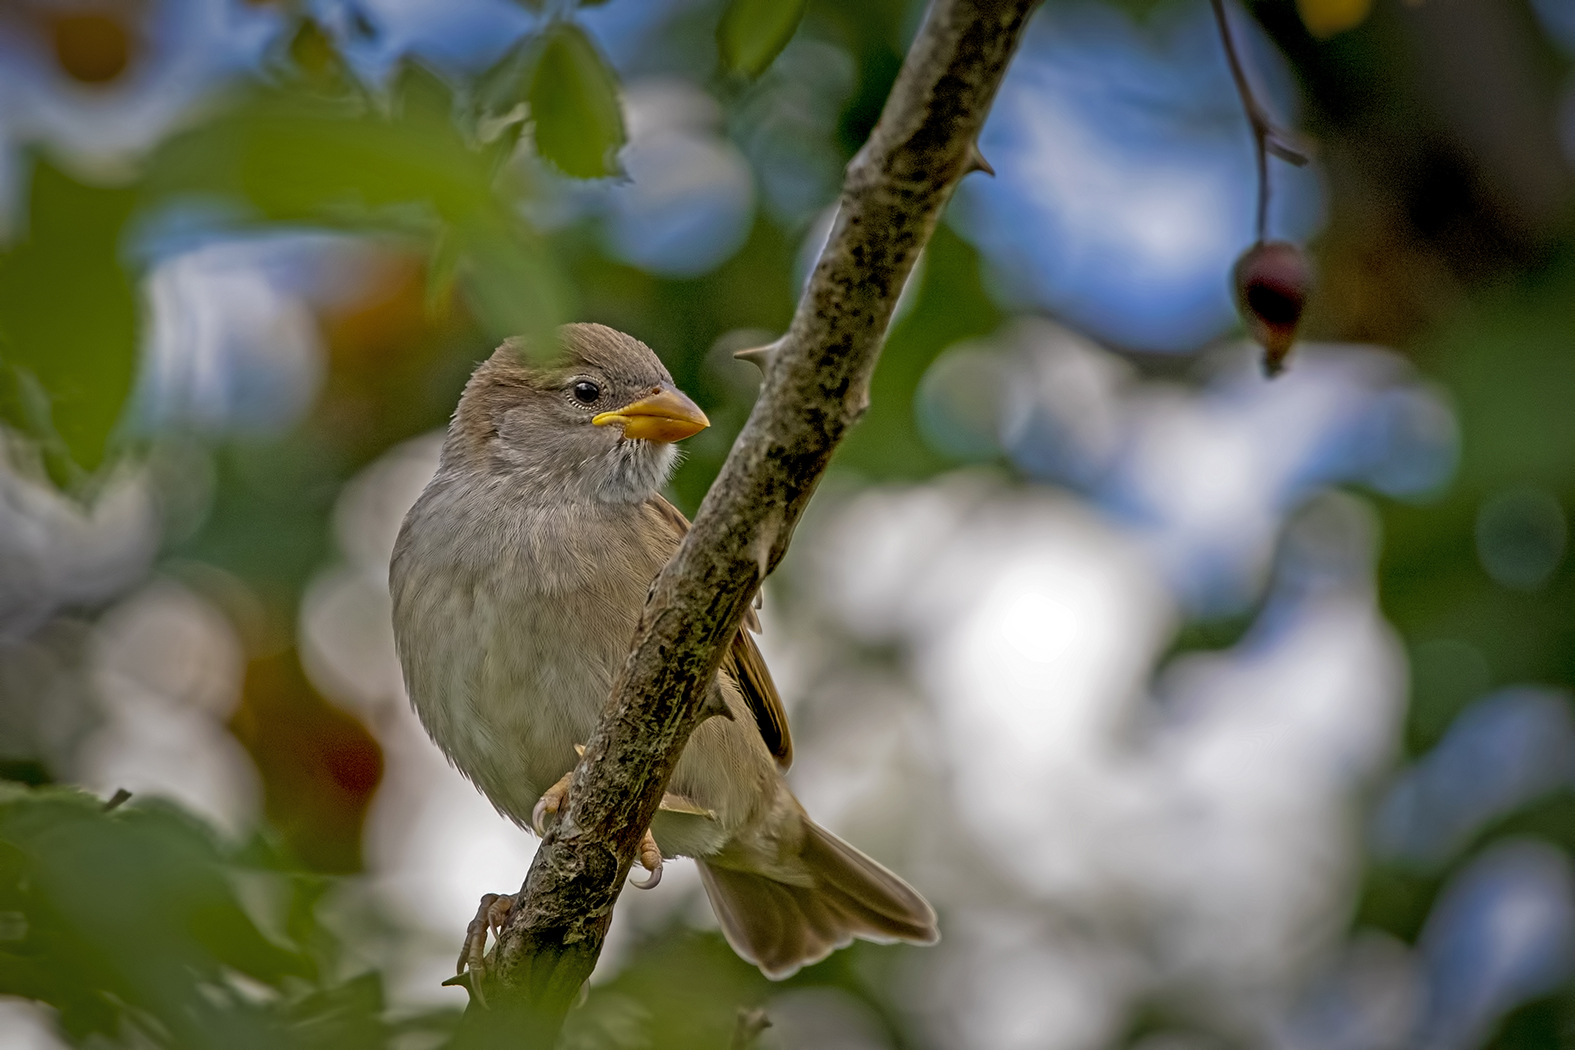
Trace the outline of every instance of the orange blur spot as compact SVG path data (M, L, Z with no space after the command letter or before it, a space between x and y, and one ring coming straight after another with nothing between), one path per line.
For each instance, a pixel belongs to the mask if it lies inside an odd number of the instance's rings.
M109 14L102 12L83 12L60 15L53 20L53 43L58 64L69 76L82 83L97 85L107 83L117 78L128 66L132 53L132 34L128 28Z

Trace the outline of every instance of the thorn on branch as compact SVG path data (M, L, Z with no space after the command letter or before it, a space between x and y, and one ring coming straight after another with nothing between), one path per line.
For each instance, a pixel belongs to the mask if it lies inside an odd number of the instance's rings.
M456 975L441 982L441 987L459 987L465 989L469 995L471 1000L484 1009L488 1006L480 988L479 982L474 981L472 974L468 971Z
M750 1008L740 1007L737 1014L734 1031L730 1044L730 1050L753 1050L761 1033L772 1025L764 1008Z
M1297 167L1306 166L1310 160L1309 155L1303 150L1288 143L1284 140L1284 133L1277 129L1270 129L1270 133L1266 143L1266 147L1269 153L1280 159Z
M977 142L970 143L967 161L964 170L964 175L977 171L992 177L997 173L985 158L979 148Z
M721 717L728 720L736 720L732 710L727 706L725 698L720 689L712 689L707 692L700 711L702 720L714 717Z
M783 341L779 339L763 346L736 351L732 356L736 359L749 362L759 368L763 376L767 372L770 361Z

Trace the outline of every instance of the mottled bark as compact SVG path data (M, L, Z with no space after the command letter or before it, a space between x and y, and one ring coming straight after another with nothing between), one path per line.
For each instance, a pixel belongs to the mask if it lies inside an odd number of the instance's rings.
M497 1045L548 1046L598 957L617 896L682 748L704 716L704 696L760 582L779 563L801 514L841 438L867 408L871 376L899 294L960 178L984 167L975 142L1035 0L935 0L869 140L849 165L834 228L787 333L761 361L765 374L759 398L677 554L654 582L627 661L577 770L559 821L541 846L503 935L485 987L489 1009L472 1006L465 1033Z

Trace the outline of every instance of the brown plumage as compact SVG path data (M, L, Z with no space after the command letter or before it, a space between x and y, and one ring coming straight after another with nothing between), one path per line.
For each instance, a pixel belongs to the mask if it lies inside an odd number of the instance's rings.
M760 633L759 622L752 609L746 614L745 629L738 632L722 665L722 673L733 678L747 702L763 741L783 771L791 767L792 759L792 744L785 712L779 695L750 632ZM688 520L660 494L651 496L649 502L662 521L661 527L672 534L674 552L689 526Z
M396 638L412 703L428 731L454 764L510 819L527 826L536 805L576 763L575 745L588 740L627 650L650 582L679 545L689 523L658 492L676 459L672 442L705 426L704 415L676 389L654 352L634 338L595 324L561 328L559 352L544 362L528 361L519 344L506 343L475 371L456 411L437 474L405 519L390 567ZM930 905L900 878L811 822L781 776L792 760L792 743L780 698L748 629L731 646L714 686L733 718L709 718L692 734L650 831L662 854L697 858L706 890L730 944L772 977L785 976L856 938L931 943L938 937Z

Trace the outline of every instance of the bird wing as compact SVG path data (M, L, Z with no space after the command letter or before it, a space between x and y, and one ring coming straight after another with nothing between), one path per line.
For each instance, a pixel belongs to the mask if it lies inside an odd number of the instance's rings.
M751 632L758 633L761 627L753 608L746 612L744 627L736 634L722 665L722 670L733 678L749 707L762 738L781 769L786 770L792 762L792 744L786 715L780 697ZM660 495L655 495L646 505L657 520L672 532L675 547L688 530L690 524L683 514Z

